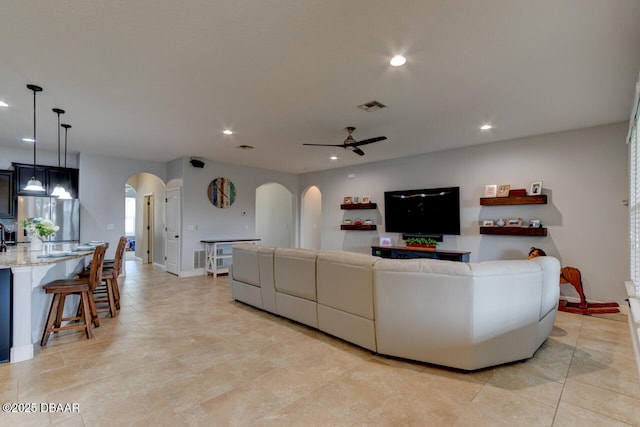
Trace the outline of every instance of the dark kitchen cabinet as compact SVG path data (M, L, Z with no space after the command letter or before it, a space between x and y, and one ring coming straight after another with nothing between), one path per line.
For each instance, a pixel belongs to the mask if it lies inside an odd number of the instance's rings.
M6 170L0 170L0 218L15 218L15 201L16 201L14 193L14 171Z
M61 167L36 165L35 172L35 176L42 184L46 191L40 192L24 191L24 188L33 175L34 169L32 165L17 163L13 163L15 175L15 192L19 195L27 195L34 196L51 195L54 189L58 185L62 185L70 194L72 198L78 198L78 188L79 170L74 168L67 168Z
M49 167L47 171L47 193L49 196L57 185L62 185L70 194L72 198L78 198L78 169L55 167Z
M29 180L34 176L34 169L33 165L18 164L14 163L14 167L16 183L16 191L17 195L45 195L41 192L25 191L24 188ZM35 170L35 178L40 181L42 185L46 188L47 184L46 177L47 176L46 167L36 165Z

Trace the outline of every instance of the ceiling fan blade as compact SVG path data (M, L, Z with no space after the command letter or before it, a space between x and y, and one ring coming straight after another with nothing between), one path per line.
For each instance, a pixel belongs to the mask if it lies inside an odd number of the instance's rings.
M353 146L352 151L355 153L361 156L364 156L365 154L362 150L356 147L354 147Z
M345 145L343 144L318 144L304 143L301 145L310 146L321 146L334 147L338 147L345 148Z
M388 138L385 136L379 136L381 137L377 137L364 140L349 144L351 146L355 147L368 144L374 143L380 141L385 140Z

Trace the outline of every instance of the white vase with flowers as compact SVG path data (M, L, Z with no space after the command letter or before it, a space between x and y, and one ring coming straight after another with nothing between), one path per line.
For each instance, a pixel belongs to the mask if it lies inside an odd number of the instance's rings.
M43 251L43 239L47 238L59 230L59 226L55 225L51 220L38 217L34 218L29 218L24 220L18 221L18 224L24 228L31 240L30 249L32 251Z

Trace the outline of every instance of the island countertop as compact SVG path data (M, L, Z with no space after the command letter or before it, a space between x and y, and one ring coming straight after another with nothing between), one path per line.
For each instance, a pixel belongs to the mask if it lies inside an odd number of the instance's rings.
M75 243L70 243L52 244L44 243L47 248L43 251L30 251L30 245L26 244L9 247L7 252L0 252L0 268L9 268L44 265L57 263L77 258L84 257L93 253L93 249L89 250L79 250L78 247L84 247ZM70 251L63 256L48 256L45 254L54 254L63 251Z

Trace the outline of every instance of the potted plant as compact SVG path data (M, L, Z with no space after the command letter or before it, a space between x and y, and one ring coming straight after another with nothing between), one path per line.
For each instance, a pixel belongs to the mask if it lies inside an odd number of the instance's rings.
M406 239L406 243L407 247L417 247L424 248L428 250L432 250L435 251L438 243L435 239L431 238L417 237L411 237Z

